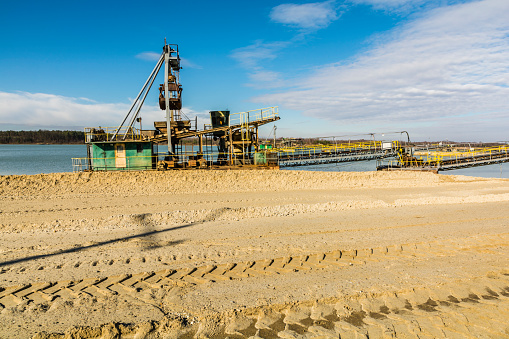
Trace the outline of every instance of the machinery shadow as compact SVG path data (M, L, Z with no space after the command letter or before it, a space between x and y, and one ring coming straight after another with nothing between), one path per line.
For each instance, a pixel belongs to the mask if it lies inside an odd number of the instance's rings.
M26 257L3 262L0 262L0 267L19 263L23 262L51 257L64 254L73 253L89 249L107 245L119 242L129 241L128 240L150 236L156 234L185 228L193 226L198 223L191 223L189 224L183 225L169 228L161 230L153 230L146 232L124 237L118 238L96 243L89 245L76 247L57 251L50 253L43 254ZM184 242L184 240L179 240L164 244L166 246L172 246L180 244Z
M184 225L176 226L158 230L152 222L147 222L147 217L151 214L141 214L133 216L135 222L140 226L144 226L148 228L145 232L124 237L112 239L84 246L75 247L56 251L55 252L42 254L0 262L0 267L11 265L34 260L47 258L70 253L73 253L98 247L139 238L149 237L151 238L147 243L142 250L148 250L164 246L174 246L185 242L185 240L178 240L166 242L162 245L158 244L155 238L158 234L187 228L205 223L211 221L213 221L225 212L229 210L229 208L222 208L212 212L202 220Z
M145 213L143 214L132 215L133 222L141 228L145 228L145 232L143 233L143 237L145 237L145 241L143 242L141 247L143 251L153 250L154 249L173 245L171 241L167 242L160 241L157 239L157 235L162 233L167 231L166 230L160 231L157 230L157 226L150 220L152 213ZM185 225L187 227L217 220L219 218L226 212L231 209L227 207L223 207L212 211L201 220L197 222Z

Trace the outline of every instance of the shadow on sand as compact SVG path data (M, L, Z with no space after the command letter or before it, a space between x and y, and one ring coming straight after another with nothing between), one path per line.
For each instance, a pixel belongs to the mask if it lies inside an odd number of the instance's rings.
M202 220L200 221L183 225L157 230L155 225L147 218L151 215L150 213L133 215L132 217L134 222L141 226L146 228L145 232L137 234L96 243L90 245L75 247L67 249L63 249L50 253L42 254L0 262L0 267L11 265L34 260L47 258L59 255L78 252L89 249L116 243L139 238L148 237L152 238L147 243L142 250L148 250L164 246L173 246L186 242L183 240L178 240L164 243L164 245L159 245L155 238L158 234L183 229L205 223L216 219L230 208L222 208L218 210L213 211Z

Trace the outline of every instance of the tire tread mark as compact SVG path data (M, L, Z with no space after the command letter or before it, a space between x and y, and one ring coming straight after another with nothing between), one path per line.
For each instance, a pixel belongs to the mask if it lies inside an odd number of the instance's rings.
M144 273L134 274L132 275L128 278L122 281L121 283L126 286L130 286L132 287L136 284L148 278L149 278L156 274L153 272L142 272Z
M52 284L48 282L44 283L35 283L30 285L29 287L25 288L13 293L14 294L18 297L22 298L34 293L40 290L42 290L51 286Z
M8 287L7 287L1 292L0 293L0 299L11 294L17 293L18 292L31 286L30 284L22 284L24 285L19 285Z
M312 268L308 266L304 265L304 263L303 259L307 259L307 256L297 256L293 257L290 257L290 259L289 263L285 265L285 269L287 267L293 269L297 271L307 270L311 270Z
M47 288L43 290L44 292L45 293L49 295L54 294L55 294L62 289L67 287L70 286L75 283L76 282L74 282L70 280L66 280L64 281L60 281Z
M80 281L80 282L74 285L67 287L71 290L75 292L78 292L83 290L93 285L101 282L107 279L108 278L87 278Z
M361 306L362 312L338 313L338 304L349 305L349 300L330 301L321 303L325 308L333 310L322 314L314 314L307 301L283 307L264 319L262 308L257 312L253 309L246 310L245 318L250 322L232 336L232 331L227 329L228 323L219 326L215 339L259 337L269 338L312 338L320 336L326 338L376 338L383 337L412 338L461 337L507 337L505 315L507 308L507 298L502 298L499 292L508 289L509 277L498 275L493 278L480 277L474 281L469 279L465 288L455 291L459 300L457 305L443 304L448 299L447 294L442 292L455 287L458 282L442 287L425 287L421 289L399 293L391 297L401 301L397 303L382 296L367 295L357 300ZM500 297L492 300L487 304L462 301L471 294L471 290L488 291L494 297L496 293ZM151 276L150 283L161 282L170 271L161 271ZM199 337L199 327L184 333L185 337ZM417 307L427 299L427 304L436 306L437 310L427 310ZM164 326L158 326L156 321L151 332L146 334L156 336ZM285 261L281 258L272 260L272 265L280 265ZM127 294L137 298L134 288L130 287ZM149 279L139 279L139 283L149 283ZM405 303L411 303L413 307L409 309L405 308ZM118 287L123 283L115 283L110 287ZM489 282L495 281L498 287Z
M216 267L204 276L214 281L221 281L230 280L236 277L236 279L249 277L248 273L244 273L245 270L254 264L251 261L246 263L228 264L221 264L216 266Z
M160 288L167 286L194 284L200 284L215 281L238 279L263 275L283 274L305 270L335 268L339 268L381 258L390 258L395 256L436 255L456 253L458 247L452 243L436 241L432 243L405 244L359 250L335 250L330 252L245 262L210 265L191 268L168 269L156 272L146 272L135 274L127 274L102 278L89 278L76 281L63 281L48 283L38 283L4 287L0 291L0 303L5 307L14 306L26 300L32 300L38 302L52 302L56 297L69 298L75 298L85 294L93 296L109 296L113 294L129 294L134 296L139 292L148 288ZM508 295L509 291L501 290L498 297L505 299ZM491 288L496 289L499 285L492 282ZM479 301L488 303L487 297ZM495 239L492 247L500 242ZM465 242L464 246L468 248L469 243Z
M264 269L267 267L271 265L273 261L272 259L268 259L266 260L261 260L255 261L253 265L245 270L244 272L248 273L250 276L265 275L270 275L275 274L274 272Z
M168 269L166 270L158 271L149 277L145 278L143 281L146 283L152 284L156 284L163 280L164 279L177 272L177 271L172 269Z
M273 260L273 261L270 265L265 268L268 271L273 272L278 274L285 273L289 273L294 272L294 270L290 268L285 267L291 259L288 257L281 257L283 258L278 258Z

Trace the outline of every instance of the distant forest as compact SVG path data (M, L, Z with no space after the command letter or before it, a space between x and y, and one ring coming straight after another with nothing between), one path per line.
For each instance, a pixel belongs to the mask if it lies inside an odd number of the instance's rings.
M0 131L0 144L77 144L84 143L84 131L79 131L39 130L37 131Z

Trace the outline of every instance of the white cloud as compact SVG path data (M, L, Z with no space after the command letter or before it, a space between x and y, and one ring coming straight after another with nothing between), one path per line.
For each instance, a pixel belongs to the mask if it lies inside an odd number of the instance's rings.
M275 22L284 24L301 29L308 30L314 30L324 28L330 25L338 16L335 1L327 1L322 2L299 4L282 4L273 8L270 13L270 19Z
M44 126L58 125L56 126L74 125L86 126L96 124L100 122L103 126L114 121L120 123L122 116L126 113L129 108L129 104L104 104L81 98L80 99L41 93L15 92L17 93L0 92L0 101L2 104L0 107L0 124L20 124Z
M144 52L137 54L135 57L142 60L151 61L157 62L160 58L161 57L161 53L151 52ZM197 69L202 69L202 67L201 66L196 64L190 60L185 58L181 58L181 63L182 67L192 68Z
M257 40L251 45L233 50L230 56L238 62L241 66L249 71L248 76L251 81L247 86L258 88L275 88L283 86L284 82L281 77L281 73L273 71L266 70L265 63L276 58L279 51L288 46L291 43L284 41L265 43L261 40Z
M251 84L248 84L248 86L256 88L262 88L266 89L271 88L276 88L284 86L284 81L281 77L281 73L272 71L262 70L256 70L248 74L249 78L252 82Z
M68 97L50 94L21 92L12 93L6 92L0 92L0 129L12 128L9 126L24 126L23 129L28 129L32 126L39 128L64 128L68 126L75 128L102 126L107 127L116 127L122 122L130 107L131 103L99 103L89 99ZM152 129L154 121L161 121L165 119L165 113L156 106L144 105L140 112L144 129ZM196 114L199 121L206 121L207 112L197 112L185 106L182 110L192 120Z
M386 9L391 8L398 8L404 6L410 5L417 6L415 5L420 5L426 2L431 2L428 0L349 0L349 2L356 4L363 4L370 5L376 8L382 8Z
M275 59L279 51L288 46L290 42L283 41L266 43L261 40L257 40L251 45L233 50L230 56L242 65L244 67L250 69L261 69L262 67L260 64L262 61Z
M407 12L412 11L419 8L424 8L428 9L470 1L476 1L474 0L348 0L349 3L358 5L360 4L369 5L378 10L384 10L392 12Z
M284 86L285 82L281 73L273 71L267 69L266 63L275 59L280 51L303 39L306 35L319 29L327 27L330 23L338 18L337 11L336 1L332 0L323 2L300 4L285 4L279 5L273 8L270 13L270 19L274 22L288 25L300 29L300 33L290 40L286 41L265 42L262 40L258 40L248 46L233 50L230 56L238 62L241 66L249 71L248 76L251 81L247 86L255 88L276 88Z
M157 61L160 59L161 55L161 53L151 52L143 52L136 55L136 58L148 61Z
M397 127L404 129L408 125L429 127L428 133L446 132L445 127L449 127L449 135L466 135L479 132L478 127L481 120L486 129L482 137L501 139L507 128L507 119L499 120L509 112L509 28L509 1L487 0L435 9L413 22L408 23L393 33L386 42L375 47L349 64L334 64L325 66L304 80L305 88L259 97L254 101L277 103L287 108L302 111L306 116L341 121L346 124L363 123L367 126L393 129Z
M181 58L181 66L183 67L197 69L202 69L203 67L197 64L196 64L190 60L186 58Z

